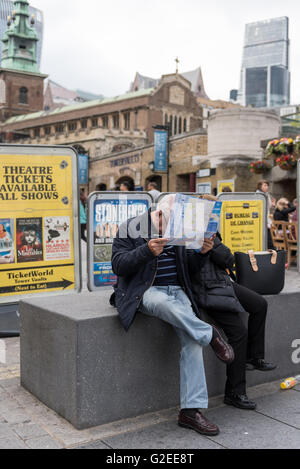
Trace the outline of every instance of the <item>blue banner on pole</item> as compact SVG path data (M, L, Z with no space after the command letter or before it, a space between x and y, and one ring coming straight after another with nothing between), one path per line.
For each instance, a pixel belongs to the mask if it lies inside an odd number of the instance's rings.
M154 172L168 172L168 132L163 130L157 130L154 134L154 149L155 155Z
M88 184L88 155L84 154L78 154L78 168L79 184L83 185L84 184Z

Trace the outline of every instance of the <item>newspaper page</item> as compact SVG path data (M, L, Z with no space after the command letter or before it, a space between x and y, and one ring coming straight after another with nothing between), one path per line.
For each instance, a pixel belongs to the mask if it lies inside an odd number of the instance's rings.
M177 194L171 211L170 217L164 237L169 239L168 245L180 246L184 246L189 249L199 249L203 246L204 238L211 238L218 230L221 214L222 202L218 202L210 201L193 196Z

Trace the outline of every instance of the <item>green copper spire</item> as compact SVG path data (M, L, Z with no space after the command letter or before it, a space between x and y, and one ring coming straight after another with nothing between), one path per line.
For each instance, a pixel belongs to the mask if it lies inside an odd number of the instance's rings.
M33 14L30 19L28 10L29 4L27 0L16 0L14 3L14 10L11 16L8 17L8 28L5 33L2 41L4 45L3 48L1 68L35 73L39 73L37 62L37 45L38 39L37 34L33 26L35 22Z

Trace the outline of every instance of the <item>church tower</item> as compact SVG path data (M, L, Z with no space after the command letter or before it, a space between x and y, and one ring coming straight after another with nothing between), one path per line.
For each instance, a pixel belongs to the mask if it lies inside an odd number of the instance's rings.
M3 121L13 116L35 112L43 109L44 80L47 76L40 73L37 62L37 45L38 39L36 31L34 27L35 22L35 18L29 15L29 5L27 0L15 0L14 7L11 16L8 16L7 29L2 40L4 44L0 72L0 120Z

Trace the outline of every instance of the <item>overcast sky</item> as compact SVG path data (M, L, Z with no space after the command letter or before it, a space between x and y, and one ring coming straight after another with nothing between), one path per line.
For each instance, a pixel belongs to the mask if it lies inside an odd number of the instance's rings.
M127 92L137 70L147 76L157 78L164 74L175 72L175 59L177 55L180 60L179 71L189 71L201 66L207 95L212 99L229 99L229 90L239 87L239 81L244 35L244 28L246 23L282 16L288 16L290 20L290 30L291 50L290 57L292 82L291 87L291 102L300 104L300 0L30 0L31 5L44 11L45 29L41 71L50 75L51 79L71 89L81 89L109 97Z

